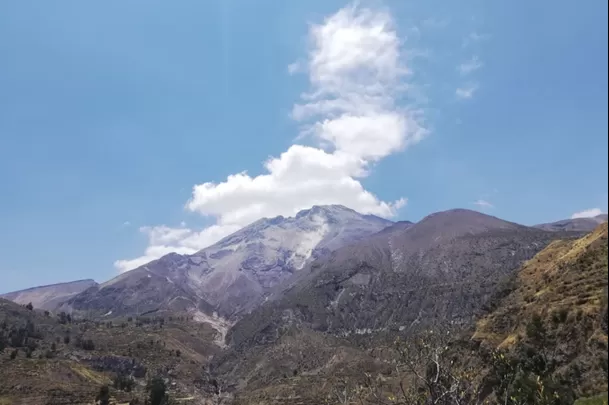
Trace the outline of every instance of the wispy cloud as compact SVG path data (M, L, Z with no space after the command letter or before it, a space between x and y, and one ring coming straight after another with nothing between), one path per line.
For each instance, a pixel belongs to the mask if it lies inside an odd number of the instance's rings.
M483 66L483 64L479 59L477 56L473 56L472 58L458 65L457 69L461 75L468 75L474 72L479 69Z
M603 211L599 208L592 208L590 209L589 209L574 213L571 217L572 219L583 218L589 218L597 216L603 214Z
M486 200L480 199L476 201L473 204L481 208L486 209L494 208L494 205Z
M478 84L474 83L470 83L470 84L460 87L455 90L455 94L458 99L463 100L471 99L476 91L478 90Z
M324 19L323 23L310 25L307 59L287 67L290 73L308 73L310 89L293 108L292 117L302 125L302 136L312 139L317 146L292 145L285 152L264 162L265 174L253 177L244 172L231 175L222 183L208 182L194 186L191 199L186 203L186 210L215 218L215 224L200 231L162 226L142 228L142 232L148 236L149 246L143 256L130 260L119 260L115 264L120 271L127 271L170 252L193 253L262 217L287 216L316 204L343 204L363 213L391 217L407 202L403 197L393 202L383 201L364 188L360 180L368 174L376 162L422 140L427 133L424 123L424 112L411 105L402 105L397 102L411 88L408 81L411 71L409 52L398 36L391 15L386 11L351 5Z
M490 39L490 35L485 33L481 33L474 31L473 31L464 38L462 42L462 46L465 47L471 46L480 42L486 41L486 40Z

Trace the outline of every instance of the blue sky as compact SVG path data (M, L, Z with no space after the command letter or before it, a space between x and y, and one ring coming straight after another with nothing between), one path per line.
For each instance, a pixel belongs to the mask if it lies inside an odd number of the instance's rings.
M348 2L332 0L296 1L263 0L51 2L21 0L0 2L0 224L0 292L80 278L108 279L133 265L172 250L188 253L259 216L285 215L312 203L344 203L358 210L415 221L432 212L457 207L478 209L525 225L556 220L590 209L607 210L607 1L498 2L478 1L449 2L392 0L364 2L355 10Z

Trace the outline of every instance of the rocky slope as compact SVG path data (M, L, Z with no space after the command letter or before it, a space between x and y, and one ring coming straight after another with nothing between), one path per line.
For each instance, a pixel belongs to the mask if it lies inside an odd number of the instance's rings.
M393 333L410 334L432 324L468 325L480 314L500 281L556 238L558 234L515 224L476 212L465 210L452 210L431 215L414 225L392 233L390 228L360 243L339 249L327 257L315 261L297 276L286 291L273 295L268 302L235 324L228 334L230 349L215 361L218 373L225 373L240 380L251 373L243 359L272 349L287 331L310 329L337 338L344 338L362 347L363 341L376 334ZM265 370L257 369L257 379Z
M0 297L17 303L23 305L30 303L36 308L49 310L53 310L61 303L91 287L98 285L94 280L79 280L76 281L36 287L4 294L0 295Z
M591 232L601 223L607 222L608 218L607 214L602 214L597 216L589 218L579 218L563 220L555 222L537 225L534 227L549 231L568 231Z
M119 314L131 312L140 313L162 309L198 311L221 318L234 318L258 305L272 289L279 285L301 269L309 262L338 248L361 240L386 228L392 222L373 216L360 214L343 206L316 206L289 218L280 217L260 220L225 238L217 243L191 256L171 254L121 275L96 287L89 289L67 301L63 307L72 310Z

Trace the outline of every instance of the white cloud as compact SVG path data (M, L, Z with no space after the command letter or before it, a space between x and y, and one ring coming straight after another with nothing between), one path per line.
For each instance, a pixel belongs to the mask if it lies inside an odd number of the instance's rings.
M472 204L479 206L478 207L485 209L494 208L494 205L486 200L480 199L476 201Z
M477 84L472 83L462 87L457 88L455 92L455 94L457 98L462 100L471 99L478 88Z
M300 65L298 62L294 62L294 63L288 65L288 72L289 74L293 74L298 73L301 68L300 69Z
M481 68L483 65L482 63L477 56L474 56L470 59L460 64L457 69L461 75L467 75L472 73Z
M593 209L588 209L583 211L574 213L571 217L572 219L583 218L588 218L597 216L602 214L604 212L599 208L591 208Z
M350 5L321 22L310 26L307 63L300 62L287 68L290 73L307 72L311 88L292 109L292 117L303 125L300 139L306 137L313 140L318 146L293 145L277 157L273 157L264 163L265 173L253 177L245 172L231 175L221 183L208 182L194 186L192 196L185 209L215 218L215 224L198 232L184 227L175 229L163 226L141 229L149 237L149 245L144 256L136 259L116 261L115 265L123 272L170 252L193 253L261 217L288 216L317 204L342 204L363 213L391 217L407 203L404 197L394 202L385 202L364 188L360 180L367 175L377 161L421 140L427 133L423 123L423 111L399 106L396 101L409 87L405 81L411 72L405 61L409 59L397 34L390 13Z
M123 221L123 226L126 227L130 226L131 225L130 221L125 221L124 223Z
M462 45L463 47L467 47L474 44L487 40L490 38L490 34L480 33L473 31L463 39Z

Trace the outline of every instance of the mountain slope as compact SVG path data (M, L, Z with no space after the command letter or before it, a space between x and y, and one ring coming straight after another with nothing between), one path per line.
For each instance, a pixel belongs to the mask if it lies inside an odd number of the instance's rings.
M568 378L571 386L579 396L592 395L607 391L607 236L607 222L581 239L555 241L523 266L511 281L505 285L492 306L493 310L478 321L473 339L487 346L495 347L515 353L528 345L531 333L544 333L542 350L555 362L553 374L558 378Z
M312 330L336 337L342 337L359 344L376 335L396 333L409 334L435 323L467 326L481 313L499 281L519 267L522 262L531 258L559 234L526 227L468 210L453 210L432 215L402 231L391 232L390 228L360 243L339 249L327 257L316 261L299 273L286 291L276 293L269 301L236 323L227 336L230 349L214 361L219 374L225 373L237 379L250 373L242 359L271 349L287 330Z
M607 214L603 214L589 218L579 218L563 220L555 222L543 224L535 225L535 227L541 229L549 231L570 231L591 232L601 223L607 222L608 218Z
M355 242L382 230L393 223L378 217L360 214L343 206L318 206L299 212L295 217L285 218L262 219L223 239L217 243L190 256L171 254L121 275L95 288L90 289L67 301L66 308L117 314L151 311L158 309L185 309L199 311L209 315L216 313L221 318L237 317L241 313L246 312L258 305L273 288L286 280L312 260L327 254L337 248Z
M76 281L36 287L4 294L0 295L0 298L4 298L25 306L30 302L36 308L50 310L54 310L61 303L89 288L98 285L94 280L80 280Z

